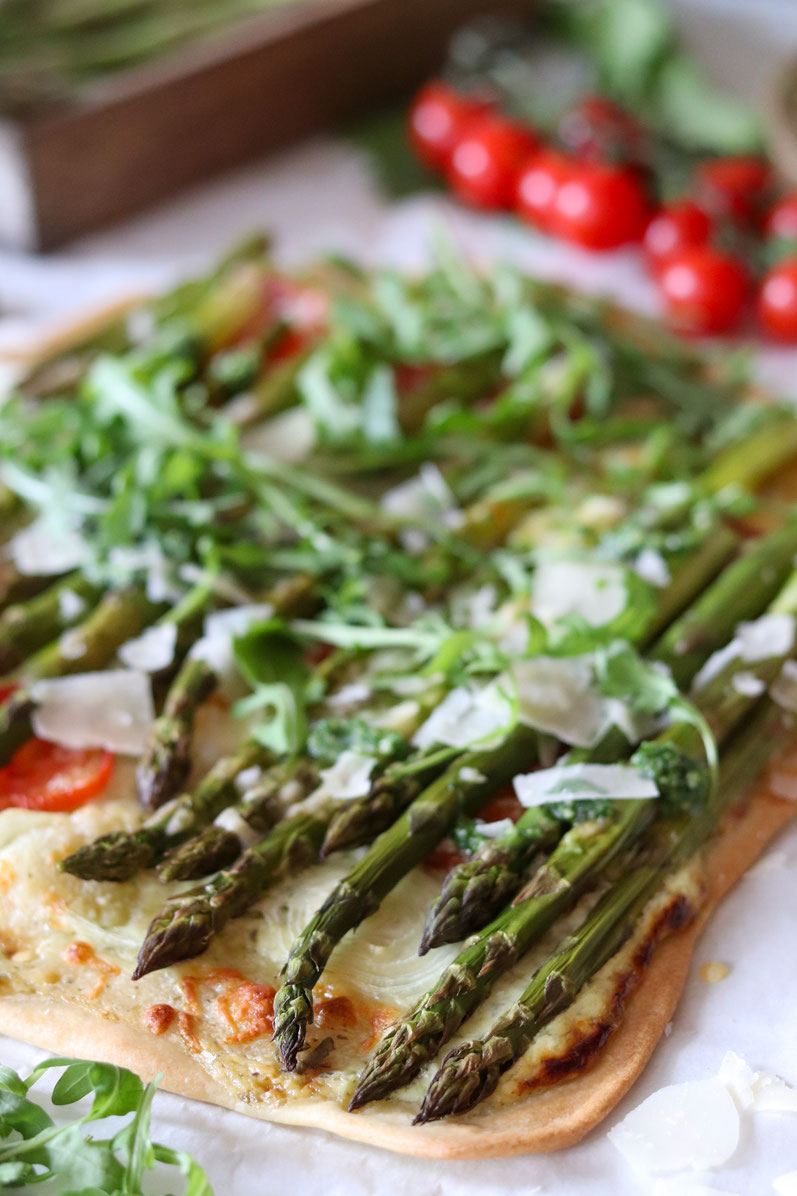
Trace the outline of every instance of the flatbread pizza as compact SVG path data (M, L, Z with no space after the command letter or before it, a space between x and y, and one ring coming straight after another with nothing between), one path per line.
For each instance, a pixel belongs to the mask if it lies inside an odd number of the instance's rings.
M716 904L792 815L797 532L791 516L789 466L797 451L794 414L631 315L504 269L483 276L450 259L422 278L367 274L338 261L287 278L258 242L233 252L213 273L46 356L0 409L0 508L5 557L0 582L0 869L1 1031L51 1050L122 1063L178 1092L268 1120L310 1126L406 1153L459 1159L559 1149L580 1140L633 1084L672 1016L702 926Z

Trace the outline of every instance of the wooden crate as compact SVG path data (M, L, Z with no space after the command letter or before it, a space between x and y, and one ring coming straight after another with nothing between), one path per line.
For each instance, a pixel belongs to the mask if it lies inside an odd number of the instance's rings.
M156 63L96 83L59 109L19 121L0 120L0 242L28 249L45 249L128 215L193 183L403 94L437 67L451 32L464 21L486 11L525 12L531 0L308 0L251 19L223 36L190 47Z

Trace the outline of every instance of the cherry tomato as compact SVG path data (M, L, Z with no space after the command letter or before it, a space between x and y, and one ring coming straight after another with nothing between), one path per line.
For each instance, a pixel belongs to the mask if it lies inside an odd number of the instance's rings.
M714 333L730 331L738 324L745 303L748 281L745 269L738 260L709 246L686 247L671 255L663 265L658 277L661 294L673 322L684 331L695 333Z
M441 171L447 167L451 154L467 122L477 113L485 110L487 102L465 97L443 82L432 81L419 91L410 108L408 118L408 137L414 153L429 169Z
M542 150L528 161L521 170L517 183L515 202L516 212L523 219L546 231L551 230L555 203L560 187L573 176L575 166L571 159L552 150Z
M773 177L771 167L765 159L751 156L715 158L705 161L698 168L696 180L697 198L701 205L711 214L747 222L754 218L761 208L772 185Z
M622 108L606 97L597 95L583 97L575 107L563 116L558 128L560 140L575 157L582 161L601 162L606 164L638 161L642 155L644 144L644 135L641 125Z
M551 227L552 231L567 240L589 250L607 250L641 239L647 219L647 205L644 191L636 175L626 168L586 164L581 164L569 179L565 180L558 189L554 200Z
M19 807L50 812L64 812L74 810L100 794L107 787L113 764L113 754L102 749L69 749L45 740L31 739L18 750L7 765L0 770L0 809Z
M487 209L498 210L512 206L521 167L539 144L531 130L495 114L487 114L469 120L456 143L450 156L447 177L456 195L467 204Z
M779 200L770 210L767 215L764 227L767 236L787 240L797 241L797 192L793 192Z
M643 243L648 262L655 272L672 253L688 247L707 244L712 226L709 218L703 210L691 200L683 199L664 206L653 216L644 234Z
M789 343L797 343L797 257L790 257L778 263L764 276L759 289L757 301L757 310L760 323L765 332L774 339Z

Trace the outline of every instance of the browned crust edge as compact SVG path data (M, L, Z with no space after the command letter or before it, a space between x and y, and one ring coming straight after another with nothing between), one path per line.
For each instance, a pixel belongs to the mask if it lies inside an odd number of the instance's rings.
M464 1118L413 1129L400 1102L388 1102L353 1115L331 1102L303 1097L274 1108L237 1103L178 1045L145 1036L142 1030L52 998L0 997L0 1032L52 1051L102 1059L124 1065L149 1078L161 1071L164 1088L266 1120L321 1129L362 1143L420 1157L443 1159L468 1159L554 1151L574 1144L595 1127L627 1092L647 1062L676 1007L699 935L713 908L759 856L770 839L795 815L795 804L772 797L762 786L745 810L731 818L708 852L709 897L698 918L685 930L666 940L655 953L639 990L628 1004L623 1022L589 1070L578 1077L518 1099L517 1105L492 1112L489 1103Z

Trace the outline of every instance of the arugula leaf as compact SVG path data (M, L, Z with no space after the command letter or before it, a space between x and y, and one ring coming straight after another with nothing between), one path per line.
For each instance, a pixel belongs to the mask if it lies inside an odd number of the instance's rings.
M0 1131L6 1140L13 1132L21 1135L0 1145L0 1186L22 1188L57 1179L61 1196L145 1196L142 1185L145 1172L158 1162L177 1167L185 1178L184 1196L214 1196L206 1173L190 1156L150 1141L150 1112L158 1081L145 1085L133 1072L111 1065L91 1061L54 1058L38 1064L26 1081L10 1068L0 1066ZM46 1112L26 1095L44 1072L62 1068L51 1098L57 1106L69 1105L93 1093L93 1103L89 1112L65 1125L56 1125ZM85 1137L82 1127L105 1118L132 1115L132 1120L111 1139Z
M252 690L251 694L234 705L233 714L239 718L262 712L269 716L254 727L251 733L263 746L280 755L292 754L301 750L307 737L307 704L310 673L298 641L279 620L271 620L253 626L244 634L233 639L233 654L240 672Z
M345 751L352 751L379 758L398 758L408 753L409 747L407 740L397 732L374 726L358 718L326 718L315 721L307 738L307 754L324 761L333 762Z

